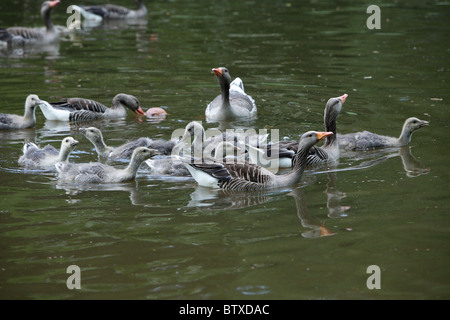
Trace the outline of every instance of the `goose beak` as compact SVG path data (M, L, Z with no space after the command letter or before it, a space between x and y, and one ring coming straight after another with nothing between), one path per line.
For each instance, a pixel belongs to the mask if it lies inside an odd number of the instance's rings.
M427 121L421 121L421 122L419 127L421 127L419 128L424 127L429 125L429 122Z
M145 115L145 112L143 110L139 105L138 107L135 111L136 115L137 114Z
M316 136L317 135L319 141L329 136L333 135L333 132L316 132Z
M79 130L82 134L86 134L86 130L88 129L85 128L80 128Z
M50 8L52 8L61 2L58 0L54 0L56 1L50 1Z
M343 104L348 96L348 94L345 94L337 98L342 102Z
M216 76L222 76L222 69L220 68L213 68L212 71Z
M79 144L79 141L75 140L73 142L72 140L71 146L75 146Z

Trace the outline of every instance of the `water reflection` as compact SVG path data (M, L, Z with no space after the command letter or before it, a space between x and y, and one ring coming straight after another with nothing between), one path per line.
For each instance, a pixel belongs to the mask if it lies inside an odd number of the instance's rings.
M287 190L258 192L236 192L219 189L213 189L201 186L197 186L194 192L189 195L191 199L187 205L187 207L208 207L212 209L216 209L222 210L242 208L253 206L268 202L272 199L274 194L285 192Z
M307 207L304 193L302 187L295 188L289 193L295 200L297 215L300 220L302 226L310 230L300 233L305 238L316 238L326 236L334 235L335 233L331 232L323 223L319 222L316 218L312 217Z
M364 169L374 166L392 158L399 157L401 158L402 164L407 177L415 177L427 174L430 172L430 168L425 166L416 158L412 155L410 145L398 148L391 148L380 150L375 150L359 152L355 151L348 151L341 153L341 158L345 158L352 163L362 161L354 166L353 163L350 167L342 169L336 169L336 171L340 171Z

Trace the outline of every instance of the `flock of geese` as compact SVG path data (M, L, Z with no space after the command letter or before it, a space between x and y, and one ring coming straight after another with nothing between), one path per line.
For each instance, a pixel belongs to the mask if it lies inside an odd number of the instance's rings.
M201 123L195 121L188 123L181 138L173 140L165 140L142 137L116 147L108 146L99 128L88 126L79 130L93 145L99 158L113 160L127 160L128 164L124 169L101 162L75 163L69 161L70 154L80 143L72 137L64 137L59 150L49 145L42 148L31 142L25 142L23 152L18 161L21 166L28 168L52 168L60 181L80 184L125 182L135 179L139 168L145 162L155 174L190 175L202 186L229 190L246 191L280 188L293 185L299 182L306 167L311 166L336 163L342 150L360 151L409 145L414 130L430 125L427 121L412 117L405 120L399 137L389 137L365 131L346 134L337 134L337 119L348 94L328 99L324 111L324 131L310 131L302 134L298 141L278 141L267 144L267 136L255 135L251 136L228 132L207 138ZM56 102L46 102L33 93L26 98L24 115L0 114L0 130L14 130L36 127L35 111L39 107L46 120L82 123L97 120L122 119L126 117L128 109L139 116L147 115L161 117L167 115L163 109L152 108L144 112L137 98L128 94L120 93L113 98L110 108L94 100L82 98L69 98ZM205 115L207 120L220 122L225 120L254 119L257 115L257 107L254 99L245 92L243 82L240 78L233 79L226 67L211 69L219 83L222 92L206 106ZM45 1L41 11L46 27L35 29L15 27L0 30L0 39L12 45L29 41L47 41L59 30L51 23L49 11L60 1ZM84 7L79 6L82 15L91 19L127 19L145 15L147 11L142 1L138 0L137 11L111 5ZM269 159L276 159L278 168L287 168L285 173L279 174L268 168ZM324 141L323 145L317 146L318 141Z

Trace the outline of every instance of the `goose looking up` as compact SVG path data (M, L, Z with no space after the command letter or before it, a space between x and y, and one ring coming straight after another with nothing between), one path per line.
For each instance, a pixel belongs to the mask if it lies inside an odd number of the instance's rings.
M93 100L81 98L69 98L62 101L53 103L43 102L40 106L42 112L47 120L68 121L87 121L105 119L118 119L125 118L127 113L125 107L131 110L136 114L144 114L138 99L132 95L120 93L115 96L112 101L112 106L109 108L98 102Z
M46 1L42 3L41 8L41 15L43 19L45 24L45 28L12 27L0 30L0 41L4 41L13 46L28 44L41 44L50 43L58 40L59 36L59 29L55 28L50 17L50 13L53 7L54 7L61 2L57 0L55 1Z
M339 158L339 145L336 138L337 128L336 121L342 108L343 104L348 96L348 93L341 96L330 98L327 102L324 111L324 127L326 132L333 132L333 135L327 136L323 146L314 146L310 149L307 160L307 166L329 163L337 161ZM292 141L281 141L273 145L266 145L266 153L263 148L256 148L248 145L250 151L249 153L250 161L259 165L268 164L274 150L278 153L279 167L283 168L292 167L294 158L299 145L298 142ZM261 161L261 157L266 161Z
M339 147L344 150L352 150L356 151L361 150L367 150L380 148L397 147L405 146L410 143L413 132L421 128L429 125L428 121L421 120L415 117L409 117L404 123L400 136L397 138L388 136L380 135L366 131L341 135L337 137L339 143Z
M99 162L83 163L69 163L59 162L54 165L58 173L58 180L65 182L90 183L119 183L133 180L136 178L137 172L142 162L159 153L155 150L144 147L139 147L134 150L129 165L124 169L119 169Z
M4 130L21 129L34 127L36 123L35 113L36 107L42 103L38 96L33 94L28 96L25 102L25 111L24 116L21 116L13 114L0 114L0 130Z
M88 128L81 128L80 130L85 137L93 144L99 157L113 159L130 159L134 150L138 147L145 147L157 150L159 154L167 155L170 154L176 142L171 140L167 141L159 140L155 140L145 137L139 138L136 140L128 142L117 147L108 146L104 141L101 130L95 127L90 127Z
M237 78L231 83L231 76L227 68L222 67L212 69L217 78L221 88L221 94L216 97L212 102L210 102L205 111L206 119L216 121L229 120L241 118L250 118L256 116L257 108L254 100L252 97L245 93L243 83L240 78Z
M74 150L76 146L79 142L71 137L65 137L61 143L61 147L59 151L51 145L48 145L43 148L38 147L37 145L31 142L25 143L23 149L23 154L18 161L20 165L30 168L38 168L49 167L53 166L58 162L65 162L68 160L70 153Z
M308 152L311 147L320 140L333 134L332 132L319 132L309 131L300 137L298 150L296 154L294 164L291 171L282 175L276 175L264 168L253 164L245 163L232 164L222 163L195 164L186 162L184 163L197 183L202 186L229 190L244 191L259 190L283 187L291 185L299 182L305 169Z
M143 18L147 16L147 9L145 5L142 0L136 0L137 9L133 10L122 6L110 4L101 5L83 6L79 6L73 5L72 8L80 12L86 20L100 21L109 19L113 20L124 19L136 19Z

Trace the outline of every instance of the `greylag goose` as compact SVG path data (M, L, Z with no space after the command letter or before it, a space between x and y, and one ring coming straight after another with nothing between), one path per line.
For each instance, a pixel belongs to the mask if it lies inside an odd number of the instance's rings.
M57 177L60 181L65 182L88 183L119 183L134 180L137 174L137 172L142 162L157 154L156 150L151 149L144 147L139 147L134 150L129 165L124 169L119 169L99 162L83 163L69 163L59 162L54 165L58 173Z
M310 148L316 143L324 138L333 134L332 132L318 132L310 131L305 133L300 137L298 150L296 154L294 164L292 170L288 173L281 175L276 175L263 167L248 163L229 164L225 163L203 163L199 164L184 162L193 177L200 186L225 189L228 190L242 191L261 190L265 189L285 187L299 182L301 178L306 165L307 156Z
M83 17L88 20L100 21L109 19L113 20L122 19L134 19L145 18L147 15L147 9L145 5L142 0L135 0L137 6L136 10L129 9L125 7L117 5L110 4L100 5L84 6L72 5L72 8L80 12Z
M21 116L13 114L0 114L0 130L4 130L21 129L34 127L36 123L35 113L36 107L42 103L38 96L33 94L28 96L25 102L25 111L24 116Z
M409 117L404 123L400 136L397 138L388 136L380 135L366 131L341 135L337 137L339 143L339 147L344 150L366 150L382 148L407 146L410 143L413 132L425 126L429 125L428 121L421 120L415 117Z
M65 162L68 160L70 153L74 150L76 146L79 142L71 137L65 137L61 143L61 147L59 151L51 145L48 145L43 148L41 148L32 142L28 142L24 144L23 151L23 155L19 158L18 162L19 164L28 168L41 168L54 166L58 162Z
M90 127L88 128L81 128L80 130L85 136L94 146L99 157L113 159L130 159L134 150L138 147L145 147L157 150L159 154L167 155L170 154L176 142L171 140L167 141L161 140L155 140L145 137L139 138L136 140L128 142L117 147L108 146L104 141L101 130L95 127Z
M221 67L212 69L217 78L221 88L221 94L216 97L213 101L209 103L205 111L206 118L209 120L218 121L242 118L251 118L256 116L257 108L254 100L252 97L245 93L242 80L238 77L231 83L231 76L227 68Z
M45 24L45 28L12 27L4 29L0 29L0 41L7 42L10 46L14 46L30 44L44 44L53 42L59 39L60 30L53 25L50 15L51 9L61 2L58 0L53 1L46 1L42 3L41 8L41 15L43 19Z
M324 146L314 146L310 149L307 160L307 166L336 162L339 158L339 145L336 138L337 128L336 121L342 108L343 104L348 96L348 93L341 96L330 98L327 102L324 111L324 127L326 132L333 132L333 135L326 137ZM279 167L282 168L292 167L294 158L299 144L294 141L281 141L273 145L268 145L263 148L258 148L249 146L249 153L250 161L259 165L268 164L273 152L274 151L278 153L278 159Z
M112 106L109 108L98 102L93 100L81 98L69 98L59 102L49 103L45 101L40 105L41 110L47 120L70 121L74 121L78 122L105 119L120 119L126 117L126 107L131 110L136 114L144 114L144 112L140 106L139 101L136 97L128 94L120 93L115 96L112 101Z

